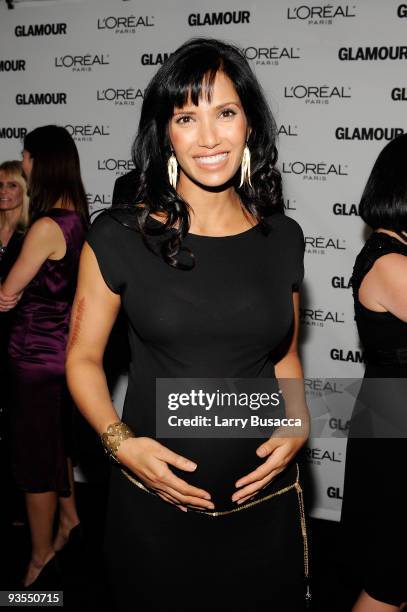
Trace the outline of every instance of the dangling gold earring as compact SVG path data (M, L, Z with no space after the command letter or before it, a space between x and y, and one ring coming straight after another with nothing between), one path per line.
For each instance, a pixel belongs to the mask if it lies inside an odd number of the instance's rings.
M247 181L251 188L252 187L251 180L251 165L250 167L251 158L250 151L246 143L243 153L241 165L241 179L239 187L242 187L243 183Z
M178 172L178 167L177 160L174 154L175 153L172 153L168 160L167 165L168 175L169 181L174 190L176 189Z

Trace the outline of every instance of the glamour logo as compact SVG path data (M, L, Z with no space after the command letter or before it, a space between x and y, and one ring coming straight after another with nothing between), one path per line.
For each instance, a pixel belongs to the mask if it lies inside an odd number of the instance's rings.
M105 206L109 206L111 205L111 201L110 196L109 196L105 194L93 193L87 193L86 195L88 204L90 207Z
M340 487L329 486L327 489L327 495L329 498L338 499L343 499Z
M290 20L295 20L308 21L308 24L321 25L332 24L332 20L339 18L353 18L357 15L354 12L356 6L342 5L334 6L330 4L324 5L316 5L312 6L306 5L301 5L297 7L292 7L287 9L287 18Z
M342 452L335 451L330 449L325 449L314 447L304 447L302 452L305 456L307 460L313 463L320 464L324 461L327 461L337 463L342 463Z
M311 162L295 161L293 162L283 162L282 169L282 174L293 174L301 177L305 180L316 180L325 181L328 177L333 176L341 177L349 175L346 170L347 165L324 162L316 162L318 163Z
M94 66L97 65L101 66L110 64L109 58L109 54L88 54L84 55L66 55L58 57L55 57L54 63L56 68L71 68L73 72L86 72L91 71Z
M332 207L332 211L334 215L351 216L358 216L359 214L358 206L357 205L353 203L349 205L345 203L334 203Z
M344 276L333 276L331 280L331 286L336 289L347 289L351 288L351 282L350 278L346 280Z
M364 363L364 359L363 352L358 350L349 350L337 348L332 348L330 351L330 357L332 360L345 362L358 363Z
M22 59L14 59L12 60L1 60L0 63L0 72L8 72L25 71L26 67L26 61Z
M207 26L239 24L250 23L250 11L242 10L237 11L204 13L193 13L188 16L188 26Z
M297 125L287 124L281 124L278 130L278 135L291 136L298 136L298 127Z
M296 200L294 199L290 199L286 198L288 199L284 199L283 203L284 205L284 209L287 210L297 210L296 205Z
M144 96L144 90L136 89L131 87L131 88L122 89L106 88L108 89L97 90L97 100L100 101L114 102L115 105L126 105L131 106L135 105L137 101L142 100Z
M48 23L46 24L39 24L21 25L17 25L14 30L15 36L19 37L38 36L67 35L67 23Z
M350 422L349 420L344 420L340 418L336 418L333 417L328 420L329 427L333 430L338 431L342 431L346 432L349 430Z
M0 138L5 139L18 139L20 140L24 138L27 133L27 128L23 127L0 127Z
M323 309L300 308L300 318L301 322L305 325L323 327L329 322L335 324L340 324L344 323L344 313L339 313L335 311L326 311Z
M109 159L98 160L97 165L97 169L103 171L113 172L117 174L123 174L133 169L134 167L133 161L130 159L126 160L122 159L107 158Z
M335 131L335 137L339 140L365 140L369 141L374 140L392 140L396 137L404 133L404 129L402 128L365 127L357 127L353 128L347 127L338 127Z
M407 101L407 89L406 87L400 88L401 87L397 87L392 89L391 94L391 99L394 101Z
M67 104L67 93L61 92L43 92L41 93L31 93L27 94L19 93L17 94L15 99L17 105L58 105Z
M155 25L153 16L140 16L131 15L127 16L110 16L101 18L97 20L97 30L104 30L115 31L115 33L120 34L136 33L138 28L149 27L154 27Z
M64 126L67 131L68 131L75 141L80 142L92 142L95 136L110 136L110 126L101 124L99 125L87 124L73 125L69 124Z
M401 4L397 9L397 16L400 18L407 18L407 4Z
M247 60L251 61L256 65L279 65L281 59L293 60L302 58L299 54L300 49L297 47L280 47L276 46L270 47L252 47L243 48L242 51Z
M154 54L152 53L146 53L142 54L141 59L141 64L145 66L150 65L154 66L161 65L168 59L171 54L170 52L159 52Z
M344 99L351 98L351 93L350 95L351 88L344 86L335 86L304 85L303 84L288 87L284 86L284 98L294 98L304 100L308 104L327 104L333 99Z
M341 251L346 250L346 241L342 239L330 237L318 236L305 236L305 249L308 254L325 255L327 250L329 252L336 251Z
M358 48L344 47L340 48L338 52L338 58L342 61L359 61L357 60L365 61L388 60L407 60L407 46L383 46L379 47L375 46L376 47L356 47Z

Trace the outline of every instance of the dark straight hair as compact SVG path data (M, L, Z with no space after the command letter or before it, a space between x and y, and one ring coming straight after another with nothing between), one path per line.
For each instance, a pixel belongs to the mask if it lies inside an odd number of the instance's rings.
M276 143L277 127L261 87L243 54L237 47L214 39L196 38L186 42L167 59L149 83L145 92L137 135L132 149L137 185L134 204L143 204L138 217L138 225L146 244L153 230L146 225L150 213L165 213L166 223L154 232L168 233L168 237L161 243L161 255L170 266L185 268L179 261L178 256L182 247L182 242L189 230L189 206L170 185L167 172L167 161L171 154L171 145L168 133L168 125L175 107L181 107L190 101L197 106L201 97L211 100L214 80L218 71L223 72L232 82L240 99L251 131L247 143L251 153L251 187L246 184L239 188L239 176L232 177L232 183L240 197L246 211L256 218L266 234L269 230L268 223L262 220L276 212L284 212L280 172L276 169L277 155Z
M62 209L71 203L82 218L85 224L89 224L89 217L87 199L81 176L79 155L74 140L65 128L55 125L47 125L34 129L25 136L23 145L25 150L29 152L34 161L29 182L30 210L30 221L33 222L37 217L51 209L57 201L61 200Z
M407 134L403 134L388 143L379 154L374 165L362 195L359 211L361 218L373 229L382 228L395 231L402 239L406 240L407 224Z

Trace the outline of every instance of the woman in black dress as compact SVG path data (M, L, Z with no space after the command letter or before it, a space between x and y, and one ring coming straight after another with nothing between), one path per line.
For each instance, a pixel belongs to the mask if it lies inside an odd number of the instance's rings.
M366 372L352 420L347 448L342 522L345 530L348 554L356 581L362 591L352 612L396 612L407 599L407 530L405 496L407 481L405 465L407 448L407 244L407 135L403 135L386 145L376 161L362 196L360 214L373 231L356 260L352 278L357 328L365 351Z
M67 357L68 383L79 409L103 438L112 455L120 462L112 470L105 544L106 561L115 610L206 611L304 610L308 561L302 493L295 456L307 437L307 412L302 413L303 427L297 436L262 438L158 438L155 415L156 378L245 378L250 379L303 378L297 349L299 290L303 274L304 237L297 223L283 215L281 177L276 168L276 126L259 85L243 55L235 48L215 40L197 39L184 44L166 62L151 81L145 95L133 157L140 176L134 205L126 209L111 209L94 221L82 254ZM102 365L103 351L121 304L128 319L131 356L128 390L121 424L111 402Z

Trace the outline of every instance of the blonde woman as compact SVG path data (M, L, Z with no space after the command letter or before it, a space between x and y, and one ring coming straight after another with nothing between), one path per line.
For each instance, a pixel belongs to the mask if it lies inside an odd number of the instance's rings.
M28 205L27 184L22 172L22 166L20 161L12 160L14 161L6 161L0 164L0 279L5 277L7 273L12 266L19 252L26 227L28 223Z

